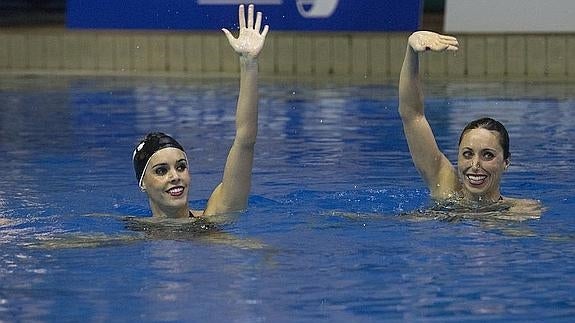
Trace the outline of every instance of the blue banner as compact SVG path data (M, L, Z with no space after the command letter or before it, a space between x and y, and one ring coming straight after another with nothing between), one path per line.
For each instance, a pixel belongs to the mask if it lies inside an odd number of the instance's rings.
M96 29L146 29L169 30L218 30L222 28L237 29L237 6L241 3L255 3L257 11L262 11L264 15L264 24L269 24L272 30L307 31L413 31L419 28L422 10L422 0L254 0L250 1L234 0L67 0L67 28Z

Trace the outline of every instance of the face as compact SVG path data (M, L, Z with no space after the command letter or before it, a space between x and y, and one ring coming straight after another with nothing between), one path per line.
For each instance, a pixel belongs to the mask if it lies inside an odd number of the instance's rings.
M187 161L184 152L176 148L164 148L153 154L149 161L148 165L144 174L142 186L145 189L152 204L162 209L179 209L188 207L188 194L190 182L190 178Z
M502 174L508 165L508 161L504 159L504 152L499 141L499 133L481 128L468 130L464 135L459 146L458 165L458 169L459 175L464 187L466 197L476 200L487 199L485 200L497 201L500 197L500 183Z

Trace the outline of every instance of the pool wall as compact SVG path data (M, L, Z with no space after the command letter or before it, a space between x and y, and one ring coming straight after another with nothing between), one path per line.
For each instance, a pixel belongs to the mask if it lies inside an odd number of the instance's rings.
M64 28L8 28L0 31L0 72L135 75L148 74L195 75L204 76L209 75L236 74L239 68L235 55L221 32L106 31L80 30L68 30ZM373 80L395 78L399 75L408 33L307 33L271 32L261 59L261 74L271 76L339 76ZM471 34L457 35L461 45L459 53L447 55L434 53L423 56L422 67L425 75L436 78L502 78L566 80L575 76L575 33L559 34Z

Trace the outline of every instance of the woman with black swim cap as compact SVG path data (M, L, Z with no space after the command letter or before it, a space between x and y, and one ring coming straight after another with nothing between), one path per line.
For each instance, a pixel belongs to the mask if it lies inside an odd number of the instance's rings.
M434 200L439 201L448 201L471 205L481 205L498 203L505 204L514 211L540 214L541 209L539 202L534 200L503 197L500 191L501 176L510 164L509 137L505 127L499 122L490 118L483 118L472 121L465 127L460 136L459 143L457 167L453 166L447 158L439 149L432 131L424 112L424 100L419 75L419 54L428 51L456 51L459 45L456 38L427 31L418 31L410 35L400 76L399 87L399 111L403 124L403 128L414 163L428 187Z
M153 217L158 218L181 218L206 216L239 211L246 208L251 184L252 168L257 130L258 108L258 56L262 50L269 27L265 25L262 30L262 12L254 13L254 5L249 5L246 17L244 6L239 5L239 35L237 39L226 29L222 29L234 51L239 54L240 66L240 87L236 113L236 135L226 161L222 182L215 188L208 201L204 211L188 210L188 196L190 184L189 163L183 147L173 138L163 133L151 133L134 149L133 160L136 176L141 190L147 193Z

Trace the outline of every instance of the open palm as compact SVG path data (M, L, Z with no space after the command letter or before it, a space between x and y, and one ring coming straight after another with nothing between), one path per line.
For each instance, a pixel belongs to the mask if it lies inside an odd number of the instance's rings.
M230 44L235 51L243 57L256 58L262 50L269 27L268 25L265 25L262 31L260 32L262 20L262 16L261 12L257 12L256 17L254 22L254 5L250 4L248 8L247 21L246 20L244 5L239 5L239 34L238 38L235 38L228 29L223 28L222 30L225 34Z

